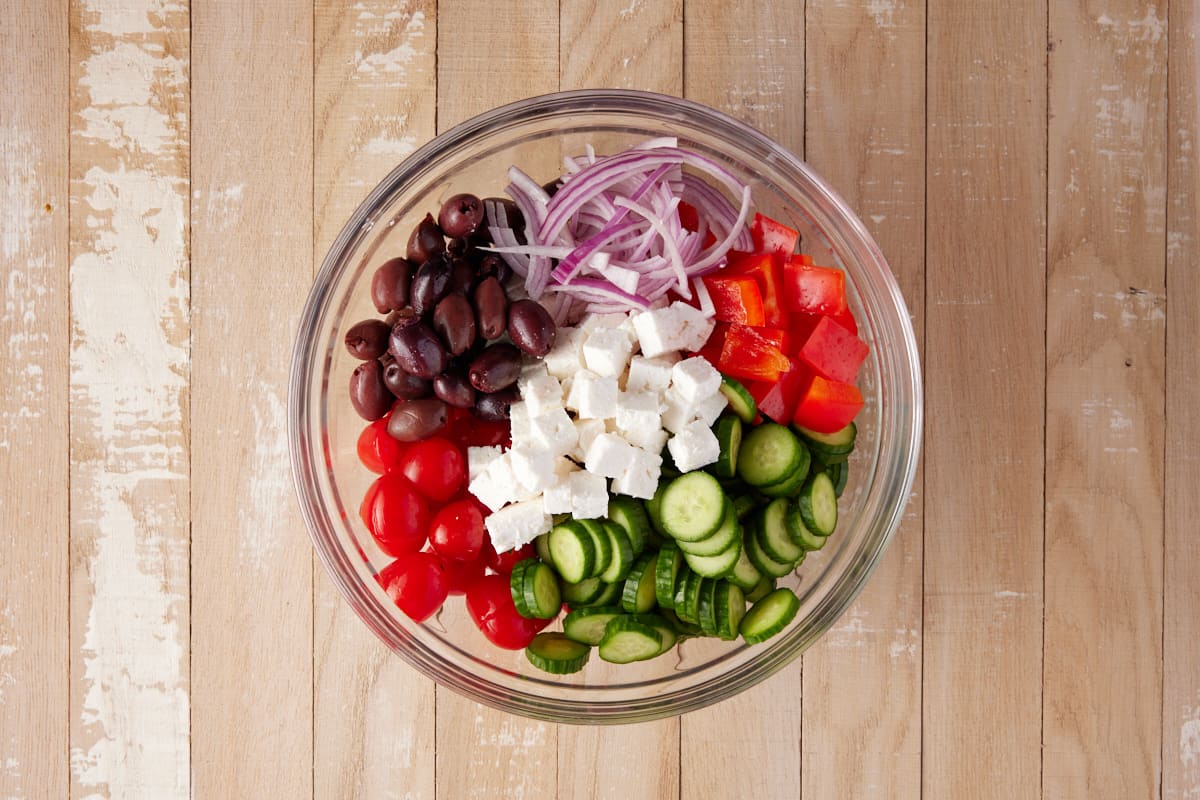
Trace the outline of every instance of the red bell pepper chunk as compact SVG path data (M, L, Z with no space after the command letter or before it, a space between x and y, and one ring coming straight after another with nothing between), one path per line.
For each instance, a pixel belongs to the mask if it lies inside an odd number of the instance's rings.
M710 335L705 344L697 354L703 357L716 367L719 363L727 332L729 327L728 323L718 321L715 325L713 331Z
M859 368L869 353L869 347L831 317L822 317L798 352L799 358L816 372L829 379L851 384L856 378Z
M796 424L821 433L832 433L841 429L851 422L862 408L864 403L861 393L855 385L837 381L831 381L819 375L813 375L803 390L792 420Z
M758 282L762 298L765 324L769 326L781 327L786 324L786 314L782 304L781 292L783 283L783 278L780 259L768 253L746 253L731 251L728 257L728 274L753 276Z
M714 315L718 321L737 323L753 326L763 326L765 321L762 294L757 280L751 276L719 274L702 277L703 282L708 291L715 310Z
M773 381L793 367L792 362L769 336L763 336L764 329L735 324L731 324L726 334L717 366L720 371L739 379Z
M798 254L794 257L802 263L806 265L814 265L814 259L810 255L804 254Z
M783 287L782 302L787 311L825 314L829 316L840 316L848 313L844 273L836 269L805 264L798 258L789 258L783 266Z
M810 376L810 371L799 365L782 375L775 383L767 385L768 389L761 398L755 396L759 411L774 422L785 425L790 422L797 404Z
M771 253L783 258L790 256L795 252L799 239L799 232L759 213L755 213L751 223L751 234L755 251L762 253Z
M678 204L677 211L681 227L687 231L695 233L700 230L700 223L699 214L696 208L688 203L682 201ZM705 241L703 245L704 248L711 247L717 240L710 228L706 233Z

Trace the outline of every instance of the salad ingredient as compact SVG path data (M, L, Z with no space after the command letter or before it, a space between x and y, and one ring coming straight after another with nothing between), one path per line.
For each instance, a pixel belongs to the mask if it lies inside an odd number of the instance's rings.
M726 511L726 497L715 478L705 472L697 471L688 473L671 482L664 492L659 510L659 515L667 533L678 541L698 541L716 532L723 522Z
M406 259L397 257L389 259L379 266L373 275L371 285L371 297L377 311L382 314L403 309L408 305L412 271L412 265Z
M444 202L439 212L438 225L446 236L454 238L463 238L472 235L484 221L484 210L482 201L474 195L464 193L453 195Z
M504 649L519 650L528 646L537 634L549 624L549 619L530 619L523 616L516 609L511 593L509 576L505 574L484 575L467 588L465 599L468 613L476 625L489 641Z
M380 419L390 410L395 399L383 380L383 367L377 359L371 359L358 365L351 374L349 393L352 405L361 418L370 421Z
M475 413L482 420L492 422L502 422L509 419L511 405L519 399L519 393L515 387L511 387L497 392L479 394L476 398Z
M763 487L780 482L797 473L806 474L809 468L810 454L794 433L782 425L775 423L766 423L752 429L742 440L737 465L737 474L747 483L755 487Z
M769 253L780 258L786 258L794 254L799 242L799 234L796 230L774 220L760 213L756 213L752 219L750 227L754 250L758 252Z
M762 295L758 281L753 277L746 275L727 275L720 272L702 277L703 284L706 288L714 310L714 317L719 321L755 326L765 326L765 314Z
M624 611L631 613L645 613L651 611L656 604L656 586L655 581L658 553L642 553L633 565L625 579L621 594L621 606Z
M528 659L535 667L552 674L568 674L580 671L588 661L591 650L588 646L567 638L562 632L541 632L536 635L525 650Z
M534 557L536 554L532 545L525 545L515 550L498 553L495 549L490 540L485 540L483 551L483 556L486 566L495 573L507 575L511 573L514 566L522 560Z
M770 592L756 601L740 622L739 631L743 639L750 644L761 642L781 631L793 620L799 609L800 603L795 594L787 588L781 587Z
M405 372L389 353L379 360L384 366L384 383L396 398L403 399L416 399L429 396L432 391L431 382Z
M464 373L456 369L449 369L434 378L432 385L435 396L450 406L462 409L468 409L476 405L477 393Z
M797 499L797 506L801 520L806 528L816 535L827 536L831 534L836 526L838 514L837 499L833 483L826 472L820 471L812 475L804 485Z
M424 316L433 311L438 302L449 294L452 287L453 273L449 263L444 258L432 258L418 267L411 286L410 302L413 310L417 315Z
M842 429L829 433L821 433L817 431L807 429L799 425L793 425L793 429L805 442L815 457L827 465L844 462L853 450L857 434L857 425L852 421Z
M744 423L748 424L753 422L758 412L756 400L748 389L735 379L727 375L723 375L720 390L727 400L730 410Z
M399 474L389 473L379 477L368 491L364 501L363 514L364 521L376 542L386 554L393 556L418 551L426 541L430 515L427 502L408 479Z
M435 555L425 552L413 552L401 556L379 572L378 580L385 592L400 609L415 622L422 622L438 610L444 602L449 592L449 586L441 563Z
M429 543L433 550L445 559L459 561L477 561L481 556L486 535L483 515L477 502L472 498L465 498L450 502L434 514L429 531Z
M403 445L386 432L387 418L381 418L370 423L363 429L357 441L357 453L362 464L370 471L380 474L393 470L398 466L403 450Z
M746 275L754 278L758 283L761 295L766 326L780 326L784 324L786 311L782 304L781 289L783 279L779 259L770 253L760 252L731 252L728 257L728 273Z
M845 287L845 275L841 270L807 264L799 258L788 258L784 265L783 302L788 311L813 313L836 316L844 315L848 310Z
M431 328L415 317L407 317L397 322L392 329L389 344L389 352L404 371L419 378L430 380L446 368L448 357L447 353L441 342Z
M822 317L815 326L798 352L799 359L820 375L831 380L852 383L856 378L859 369L869 352L867 345L831 317Z
M813 375L802 393L793 417L794 423L809 429L823 433L831 433L843 428L851 422L865 404L860 391L856 385L826 379L818 375Z
M506 330L508 315L508 298L499 279L494 275L483 278L473 291L479 331L484 338L489 340L499 338Z
M510 588L516 609L524 616L529 618L550 619L557 616L561 610L562 598L557 575L552 568L535 558L529 558L515 564L510 575Z
M520 350L508 343L496 343L488 346L471 361L468 374L471 385L481 392L488 393L495 393L515 384L520 374L521 364Z
M774 381L792 368L792 361L778 348L779 339L771 334L773 329L731 324L726 332L717 366L723 373L737 378L755 381Z
M433 328L451 356L459 356L466 352L476 340L475 314L469 300L463 294L453 293L443 298L434 309L432 319Z
M406 254L408 260L414 264L422 264L445 251L445 241L442 233L431 215L427 214L423 219L414 229L408 242Z
M387 433L401 442L414 442L426 438L443 429L447 420L447 405L440 399L427 397L410 400L402 400L394 405L388 418Z
M387 351L390 327L381 320L371 319L359 322L349 329L345 337L345 344L350 354L356 358L362 360L377 359Z
M401 458L400 471L426 498L443 503L451 499L465 484L467 476L467 467L462 451L447 439L435 436L416 442L409 446Z
M523 299L514 302L509 306L507 331L512 342L521 350L536 357L542 357L552 348L556 337L556 326L553 319L543 306L533 300Z
M464 561L442 558L442 567L446 580L449 595L463 595L470 585L485 575L486 565L479 559Z
M663 652L663 635L658 627L631 615L621 615L610 620L598 647L598 653L602 659L611 663L628 663L652 658Z

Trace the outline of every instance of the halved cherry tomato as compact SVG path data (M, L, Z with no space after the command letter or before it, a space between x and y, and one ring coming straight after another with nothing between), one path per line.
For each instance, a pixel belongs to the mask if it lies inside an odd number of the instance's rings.
M831 317L822 317L797 354L799 358L819 374L832 380L851 383L855 381L860 366L869 353L868 346Z
M486 567L481 559L469 561L460 561L448 559L442 559L442 567L446 576L449 594L454 595L464 595L469 586L485 575Z
M493 571L499 574L508 575L512 572L513 568L519 561L536 556L536 552L532 544L527 544L517 549L498 554L488 537L483 544L483 559L486 565Z
M426 541L430 516L427 502L410 481L398 474L389 473L380 477L367 491L360 512L365 523L382 550L389 555L396 556L420 550Z
M361 463L370 471L380 474L396 468L404 449L403 444L387 433L387 416L368 424L361 433L357 441L357 452Z
M550 619L527 619L517 611L512 599L509 576L497 574L482 577L467 588L465 602L469 614L479 629L493 644L506 649L518 650L528 646L536 634L550 623Z
M448 501L461 489L467 479L467 464L462 449L446 438L436 436L413 443L403 454L400 464L400 472L412 482L420 492L430 499L440 502Z
M813 375L808 385L804 390L793 417L794 423L821 433L832 433L841 429L851 422L864 405L861 393L855 385L842 382L828 380L819 375Z
M799 239L799 232L793 229L759 213L755 213L751 223L751 234L755 251L771 253L784 258L790 256L795 252Z
M719 321L756 326L764 326L765 320L762 293L757 280L751 275L731 275L719 273L702 278L714 307L714 318Z
M400 609L415 622L424 621L441 607L447 596L449 587L441 562L434 554L426 552L415 552L400 556L379 573L378 580L385 592Z
M764 330L771 330L733 324L728 328L717 366L720 371L739 379L773 381L792 368L791 360L779 349L779 342L772 333L764 334Z
M831 316L840 316L848 312L844 273L838 269L805 264L800 258L790 258L785 262L783 270L783 292L781 300L787 311L815 313Z
M462 561L477 560L481 554L486 535L484 520L477 501L472 498L466 498L452 501L435 513L429 532L429 541L435 552L447 559Z

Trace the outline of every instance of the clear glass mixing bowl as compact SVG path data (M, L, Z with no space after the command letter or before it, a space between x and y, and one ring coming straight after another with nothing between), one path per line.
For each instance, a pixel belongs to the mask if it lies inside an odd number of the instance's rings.
M822 635L849 606L879 562L902 516L918 458L922 405L918 354L908 311L884 257L852 210L803 162L759 132L726 115L691 102L643 92L608 90L561 93L528 99L487 112L440 135L400 164L360 205L328 252L302 315L293 355L289 404L289 436L296 490L317 553L351 607L388 646L428 677L479 702L527 717L572 723L624 723L677 715L726 699L782 669ZM801 230L803 251L845 270L851 306L871 353L859 376L866 401L837 529L825 549L810 554L796 573L784 580L802 600L798 617L784 632L757 646L695 638L657 659L630 665L609 665L595 659L574 676L550 676L532 667L521 652L502 651L485 640L467 616L461 597L450 597L440 614L423 624L412 623L384 595L373 576L388 563L356 514L362 495L374 477L356 459L356 439L364 424L348 402L347 385L355 361L341 344L346 327L374 314L368 287L375 266L403 251L413 226L452 194L503 195L507 168L514 163L541 181L558 175L562 156L582 153L588 143L606 154L658 135L678 137L681 145L716 159L752 187L755 209Z

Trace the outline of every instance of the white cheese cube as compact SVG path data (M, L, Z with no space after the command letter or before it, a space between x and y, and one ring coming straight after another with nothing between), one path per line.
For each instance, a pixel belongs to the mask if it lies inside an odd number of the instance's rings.
M635 455L622 473L613 480L612 487L613 492L643 499L651 499L657 490L661 473L661 456L656 453L650 453L637 448Z
M655 453L660 453L668 440L669 433L656 425L653 427L619 431L620 435L633 445L644 450Z
M551 518L543 509L542 503L538 500L526 500L505 507L493 513L485 520L492 544L497 552L507 552L530 542L539 535L551 529Z
M585 466L589 472L606 477L614 478L621 474L635 455L637 449L623 438L613 433L602 433L596 437L586 451Z
M527 379L523 377L518 381L518 387L530 418L536 417L554 410L563 408L563 389L561 383L543 369L541 374L535 374Z
M561 456L570 453L577 443L578 437L573 421L562 407L530 419L530 438L534 446L541 456Z
M571 515L578 519L593 518L606 516L608 512L608 501L609 497L605 477L582 470L570 473L567 477L571 490Z
M467 448L469 478L473 479L484 472L488 465L502 454L502 448L498 446L490 446L484 447L472 446Z
M543 508L546 514L570 513L572 509L572 496L569 476L560 476L559 482L545 489L542 494Z
M646 391L661 392L666 390L671 382L672 360L666 356L662 356L655 358L649 358L642 356L634 356L630 362L629 369L625 384L626 390L630 392L639 392Z
M684 427L695 419L695 407L680 396L676 388L672 387L663 394L664 408L661 418L661 426L672 433L679 433Z
M701 422L710 427L717 419L728 404L726 396L719 391L703 400L694 406L694 419Z
M668 442L667 447L676 466L681 472L689 472L716 461L720 451L719 442L706 423L695 421L685 426L673 437Z
M532 446L530 422L527 406L523 400L510 404L510 437L513 446Z
M613 329L625 331L632 338L634 334L629 325L629 318L627 314L621 313L610 313L608 314L593 314L588 316L580 326L581 330L589 335L600 329Z
M511 468L511 477L524 488L532 492L540 491L554 484L558 478L555 470L556 460L543 450L535 448L514 447L509 453Z
M633 348L633 344L622 330L611 328L601 328L590 333L583 346L584 363L587 369L601 376L616 377L621 375L629 361Z
M504 453L491 461L483 471L469 482L469 491L486 506L494 512L515 499L522 491L512 477L511 459L508 453Z
M681 307L680 315L684 320L683 340L679 349L690 351L699 351L705 344L715 328L715 320L703 312L687 304L679 302L672 305Z
M660 420L661 408L658 393L643 391L639 392L627 391L619 394L615 419L617 428L622 431L656 430L661 428Z
M578 440L576 446L569 455L581 462L585 459L587 449L595 438L606 431L606 424L603 420L595 419L576 419L574 423Z
M603 419L615 416L618 389L616 378L600 376L587 370L583 370L577 373L572 383L567 405L576 411L579 417L587 419Z
M587 335L580 328L560 327L557 331L554 347L543 357L542 362L549 374L561 380L572 375L583 367L582 347Z
M701 311L686 303L678 301L665 308L642 312L632 319L643 356L654 357L667 352L681 350L700 350L716 324Z
M683 399L695 406L713 394L719 392L722 380L721 374L703 357L697 356L677 362L671 369L671 385Z

